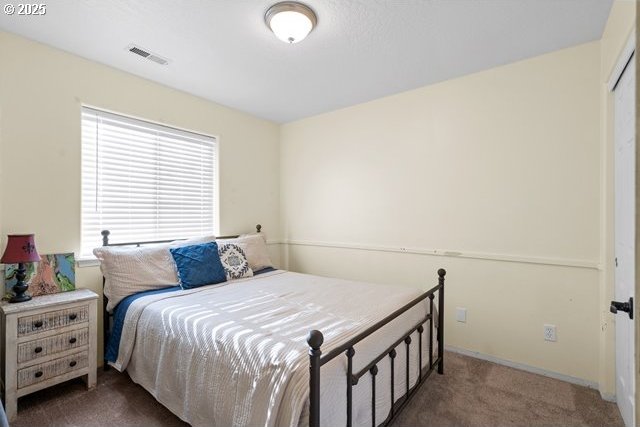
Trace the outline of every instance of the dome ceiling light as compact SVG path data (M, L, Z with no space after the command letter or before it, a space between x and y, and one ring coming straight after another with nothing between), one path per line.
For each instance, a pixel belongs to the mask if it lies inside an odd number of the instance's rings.
M268 9L265 15L265 21L267 25L280 40L290 44L297 43L303 40L313 29L317 23L317 18L312 9L302 3L290 1L286 1L275 4Z

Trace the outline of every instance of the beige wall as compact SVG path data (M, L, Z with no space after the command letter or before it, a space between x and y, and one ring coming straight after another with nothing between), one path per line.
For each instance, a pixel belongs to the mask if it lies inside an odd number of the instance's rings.
M609 82L614 69L635 25L636 2L632 0L616 0L613 5L601 41L601 131L601 218L600 231L601 251L600 256L602 268L600 276L599 288L600 302L598 307L600 315L599 342L599 389L604 396L613 396L615 392L615 317L609 311L609 304L614 295L614 178L613 97L609 89Z
M600 44L595 42L284 125L281 132L281 208L283 237L292 241L284 250L290 269L341 277L426 287L434 284L436 267L447 267L446 333L448 345L578 378L593 385L598 382L599 363L600 161ZM558 342L543 341L543 324L557 324ZM468 323L455 322L455 307L468 308Z
M134 76L7 33L0 33L0 143L0 219L0 239L4 248L6 234L12 232L35 232L38 250L42 253L80 251L80 106L85 104L217 136L220 142L220 231L225 234L250 231L260 222L268 236L279 237L279 129L277 125ZM101 277L97 267L77 269L78 286L101 291Z

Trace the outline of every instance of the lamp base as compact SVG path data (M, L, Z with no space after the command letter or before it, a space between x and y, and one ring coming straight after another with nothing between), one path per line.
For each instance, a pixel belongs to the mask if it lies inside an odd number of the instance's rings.
M24 281L26 277L26 269L23 263L19 263L17 272L16 276L17 282L12 288L15 295L8 301L11 303L16 303L25 302L31 300L32 296L30 294L26 293L28 289L28 285Z
M23 294L14 296L8 301L11 303L17 303L24 302L28 301L32 299L32 297L31 295L27 293L23 293Z

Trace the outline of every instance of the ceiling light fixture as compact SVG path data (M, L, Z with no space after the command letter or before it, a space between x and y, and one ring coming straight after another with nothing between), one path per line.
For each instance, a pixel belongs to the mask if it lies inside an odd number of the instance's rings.
M297 43L304 39L313 29L317 23L317 18L312 9L302 3L291 1L286 1L275 4L268 9L265 15L265 21L267 25L280 40L290 44Z

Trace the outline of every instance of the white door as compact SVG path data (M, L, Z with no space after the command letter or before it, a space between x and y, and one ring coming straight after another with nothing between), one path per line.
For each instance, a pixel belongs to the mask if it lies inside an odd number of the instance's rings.
M616 258L615 281L615 299L612 303L611 312L618 311L615 317L616 331L616 393L618 406L627 427L635 426L635 359L634 320L630 318L633 311L629 299L634 297L635 283L635 154L636 150L635 137L635 61L632 57L614 89L615 104L614 117L615 157L615 254Z

